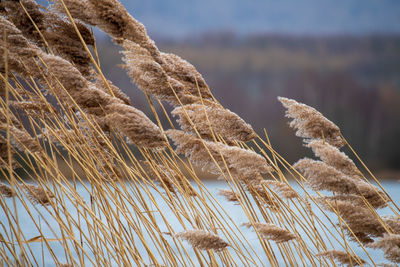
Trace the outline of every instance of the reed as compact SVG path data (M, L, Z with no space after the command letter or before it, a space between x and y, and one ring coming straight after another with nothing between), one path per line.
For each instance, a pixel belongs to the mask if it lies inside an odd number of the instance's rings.
M311 107L286 98L279 98L292 121L290 125L320 160L304 158L292 165L272 147L268 136L261 137L238 115L225 108L215 99L206 82L194 66L176 55L161 52L147 34L145 27L130 15L118 0L57 0L47 9L32 0L0 1L1 47L0 75L1 79L0 118L0 171L6 182L0 184L0 261L2 265L19 266L51 265L56 266L207 266L293 266L378 265L369 252L381 249L389 262L381 264L399 263L399 241L400 227L399 208L379 183L372 183L357 166L367 167L363 162L353 162L352 158L358 158L335 124ZM107 33L120 48L127 73L147 97L155 122L137 108L122 90L110 82L101 70L94 37L89 27L97 27ZM201 179L198 168L217 175L225 186L217 195ZM165 102L174 105L174 110L169 115L164 107ZM339 149L347 145L355 155L347 155ZM162 125L161 115L166 115L171 125ZM232 203L240 210L240 214L231 214ZM176 116L180 129L174 129L172 116ZM377 210L386 207L387 216L381 216ZM160 106L164 114L158 113L154 103ZM22 227L30 223L29 232Z

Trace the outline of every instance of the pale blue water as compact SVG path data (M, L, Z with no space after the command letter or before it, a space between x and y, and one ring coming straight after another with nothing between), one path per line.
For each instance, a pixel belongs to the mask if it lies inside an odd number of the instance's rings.
M219 190L227 187L226 183L214 181L216 182L205 182L206 186L214 197L223 205L224 209L228 211L230 216L238 226L248 221L240 206L225 201L225 199L217 194ZM20 226L26 240L40 235L30 216L21 202L17 200L16 204ZM31 253L33 253L38 261L37 266L56 266L51 254L50 250L45 247L43 243L38 242L36 243L30 243ZM56 238L60 237L60 232L54 219L50 216L44 216L51 228L40 218L40 227L44 235L48 238ZM241 227L241 230L249 242L254 244L256 252L263 262L267 265L267 260L261 247L259 246L258 239L255 233L247 228ZM170 213L168 205L160 198L157 202L161 209L167 211L163 213L176 232L182 230L178 220ZM400 203L400 183L393 181L388 182L384 182L383 185L396 203ZM58 242L50 242L51 249L57 257L60 263L66 263L64 250ZM31 212L32 217L39 223L39 216L37 212L44 214L48 213L44 207L37 205L33 206L27 201L28 205L27 207ZM4 209L0 209L0 219L1 223L0 232L3 236L10 232L10 227L4 213ZM376 263L384 262L383 254L379 251L369 249L368 252ZM78 191L86 202L90 204L90 195L82 185L78 185ZM66 200L67 206L65 207L75 219L78 216L72 204ZM150 264L150 259L146 258L144 249L139 240L134 240L135 244L140 252L143 252L144 257ZM365 259L367 259L364 251L353 244L356 254ZM12 199L3 199L2 202L13 210L13 203ZM94 256L86 242L82 243L90 256ZM312 210L326 223L328 223L322 214L315 209ZM379 210L379 214L391 214L389 208ZM166 226L161 223L159 226L163 232L168 230ZM79 237L79 231L72 229L77 237ZM90 261L85 261L85 265L91 266ZM125 220L120 217L121 223L126 224ZM156 219L161 222L161 217L156 215ZM172 240L169 236L165 236L168 241ZM331 219L334 220L335 216L331 214ZM190 251L190 247L187 243L187 250ZM228 248L234 255L232 248ZM299 188L296 184L293 188ZM60 218L64 218L61 213ZM284 261L280 263L284 266ZM236 262L240 265L240 261ZM336 243L333 243L334 248Z

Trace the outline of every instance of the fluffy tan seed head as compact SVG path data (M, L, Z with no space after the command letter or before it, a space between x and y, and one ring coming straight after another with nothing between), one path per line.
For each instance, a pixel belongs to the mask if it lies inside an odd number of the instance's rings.
M325 162L313 160L308 158L304 158L295 163L293 167L300 171L307 179L314 190L326 190L341 194L350 194L362 196L375 208L385 207L387 205L388 199L383 193L374 186L362 180L351 178L333 167L329 166Z
M271 180L263 180L262 183L263 184L267 185L275 189L281 197L289 199L296 198L300 197L299 196L293 188L292 188L287 184L282 182Z
M162 64L162 65L167 74L172 78L182 83L185 89L192 95L199 97L200 92L202 99L212 99L211 93L206 82L200 73L196 69L193 65L188 62L180 57L174 54L170 53L160 53L166 64Z
M148 148L160 148L165 147L166 141L159 128L142 112L134 107L118 103L114 103L107 106L107 119L110 125L112 125L122 132L132 142L140 146Z
M0 168L7 168L9 167L8 160L8 143L6 139L1 135L0 136ZM12 156L11 160L11 164L14 169L20 166L15 160L13 156L15 152L14 148L12 146L11 148L11 156Z
M355 255L349 254L348 252L336 250L327 250L329 251L322 252L317 254L317 256L321 256L327 258L331 258L335 260L341 264L349 266L357 266L362 265L366 263L363 259Z
M216 138L222 137L225 141L248 141L256 137L256 134L250 125L248 124L236 114L222 107L216 105L210 106L206 106L198 104L192 104L175 108L172 112L172 114L179 117L178 122L183 130L189 132L193 132L192 123L201 136L206 139L213 140L213 133Z
M122 91L109 80L107 80L107 84L105 84L101 77L97 77L93 84L98 89L108 94L111 94L109 88L110 88L115 97L123 101L123 103L128 104L126 105L131 105L131 102L129 97Z
M283 229L273 224L255 222L254 224L248 223L244 223L243 225L249 228L250 228L254 227L258 233L262 235L265 239L272 240L278 243L287 242L296 238L294 234L289 231L285 229Z
M91 9L93 21L97 26L115 39L122 39L129 40L136 43L149 52L156 62L161 63L162 61L159 50L148 36L145 27L131 16L120 2L116 0L88 0Z
M55 197L54 196L51 192L46 190L42 187L28 184L23 184L25 185L21 185L30 201L35 204L39 204L43 206L46 206L51 204L51 199Z
M314 160L308 158L304 158L296 162L293 167L301 172L309 182L311 186L314 190L327 190L338 193L346 194L357 193L357 188L354 180L349 178L339 171L323 162Z
M367 208L362 206L358 206L357 203L350 202L346 200L329 200L320 203L328 210L334 212L338 212L343 219L347 224L352 231L352 232L362 234L367 237L368 236L369 238L382 236L386 231L376 216L371 210Z
M94 14L88 1L86 0L63 0L63 1L67 8L73 18L78 19L88 24L92 25L96 25ZM60 0L56 0L51 6L51 9L55 11L63 14L66 13L65 9Z
M232 190L220 189L218 193L219 195L224 196L227 201L231 202L235 202L237 204L239 203L240 195L233 191Z
M341 135L339 127L332 122L326 118L319 112L313 108L304 104L299 103L294 100L282 97L278 97L278 99L283 105L287 109L286 116L293 119L290 123L290 127L297 129L296 134L298 136L304 138L306 143L315 139L322 139L334 146L338 147L342 147L345 143Z
M166 132L169 138L171 138L177 146L176 152L183 154L190 158L194 163L205 168L214 173L222 175L220 169L226 174L227 170L231 171L232 176L237 177L242 180L252 180L257 179L260 173L267 173L271 171L271 167L267 163L265 159L260 155L250 150L244 149L238 147L230 146L220 143L216 143L202 140L197 138L192 135L179 130L168 130Z
M322 140L314 140L307 144L308 147L312 148L314 154L327 164L331 166L340 171L351 178L359 179L362 175L354 163L345 153L341 152L338 148L327 143Z
M32 153L40 152L43 150L37 140L30 135L25 129L12 126L10 126L10 130L12 145L17 148L21 151L28 151ZM8 126L4 125L0 125L0 129L4 129Z
M378 249L382 249L384 253L385 258L395 263L400 263L400 235L398 234L384 234L383 237L379 238L374 242L368 245L372 248Z
M177 234L176 236L181 238L189 242L193 248L204 250L214 250L219 251L224 249L230 245L220 237L212 233L204 231L205 230L188 230Z
M0 194L1 196L9 198L14 196L15 195L11 188L7 185L3 183L0 183Z
M142 90L157 97L162 100L166 100L173 103L178 104L175 95L171 88L171 85L178 95L183 89L183 85L175 80L170 78L160 64L156 62L149 52L144 48L137 44L126 39L122 44L124 48L123 55L123 60L125 64L125 67L128 71L129 76L133 79L134 83Z

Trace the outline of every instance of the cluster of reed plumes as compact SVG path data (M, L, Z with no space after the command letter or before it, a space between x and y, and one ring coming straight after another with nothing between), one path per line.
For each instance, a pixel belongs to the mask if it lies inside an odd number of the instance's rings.
M0 123L1 171L5 181L1 183L0 261L2 265L30 266L47 264L61 266L161 265L165 266L216 265L263 266L299 265L318 266L381 264L368 254L374 250L382 250L386 258L393 263L400 263L400 232L399 209L360 159L363 172L339 148L346 146L358 157L342 135L338 127L313 108L286 98L279 99L287 110L287 116L293 119L291 125L320 160L302 159L292 166L272 148L265 130L265 137L258 136L249 124L234 113L224 108L213 96L201 74L190 64L176 55L161 52L147 34L144 26L133 18L117 0L55 0L47 9L32 0L10 1L1 0L0 5L1 43L0 74L1 106ZM121 46L125 68L133 81L146 95L155 119L155 123L133 105L129 98L102 73L94 39L90 26L100 28ZM226 186L219 191L220 199L205 186L195 170L195 166L217 175ZM234 216L228 211L233 203L240 208L242 214ZM384 208L391 213L381 217L376 210ZM165 103L173 106L172 117L166 112ZM161 115L167 117L168 125L162 125ZM174 116L181 129L176 129L172 121ZM30 224L29 231L21 227Z

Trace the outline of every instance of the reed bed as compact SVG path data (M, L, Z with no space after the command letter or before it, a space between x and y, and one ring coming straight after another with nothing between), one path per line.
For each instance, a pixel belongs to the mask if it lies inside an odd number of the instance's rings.
M1 47L0 73L1 77L0 156L1 173L4 179L0 186L1 221L0 226L0 262L2 266L132 266L334 266L339 265L356 266L400 263L400 225L399 208L345 139L338 127L313 108L291 99L279 98L296 133L314 153L317 159L304 158L292 165L272 147L266 131L261 137L240 117L220 104L214 97L202 75L189 63L176 55L161 52L147 34L145 27L131 16L117 0L56 0L47 8L32 0L0 1ZM100 28L119 45L127 73L147 97L154 121L136 107L122 90L111 83L102 72L92 27ZM217 175L225 187L216 194L199 178L198 167ZM381 250L388 261L382 263L370 256L371 250ZM240 209L240 214L232 214L230 210L233 204ZM170 115L166 111L165 104L175 107ZM21 226L28 223L31 227L27 233ZM352 154L346 155L341 149L348 147Z

